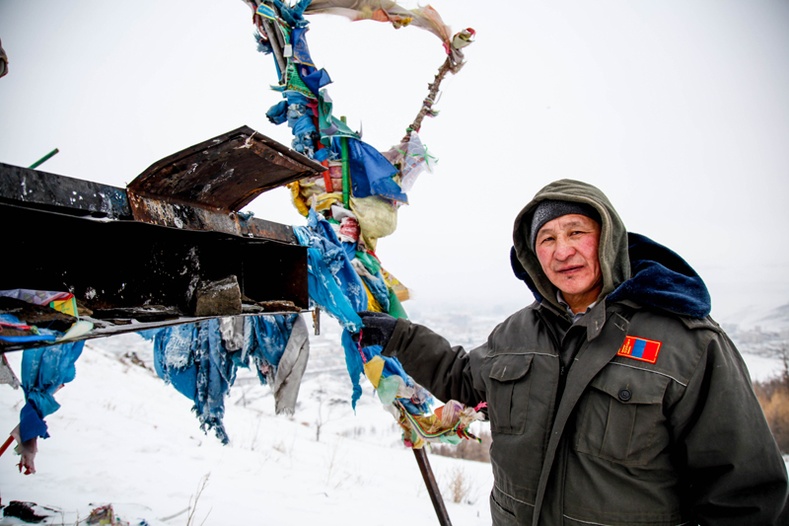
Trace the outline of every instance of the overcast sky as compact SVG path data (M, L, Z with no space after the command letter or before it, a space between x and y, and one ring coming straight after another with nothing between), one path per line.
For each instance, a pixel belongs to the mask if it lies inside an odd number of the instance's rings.
M413 290L415 307L446 300L459 305L523 305L533 299L508 268L512 219L536 191L554 179L568 177L586 180L606 191L630 230L644 234L676 250L698 270L712 291L713 315L724 318L743 307L777 306L789 300L789 245L785 231L789 193L789 2L774 0L559 1L487 3L464 0L436 0L431 4L455 32L469 26L477 31L476 41L464 51L468 62L459 73L444 80L436 118L424 121L420 137L438 161L433 172L423 174L409 193L410 204L400 209L396 233L379 241L377 252L384 266ZM8 75L0 79L0 162L27 167L55 147L61 151L39 169L123 187L156 161L172 153L245 124L289 146L290 129L269 123L264 113L282 97L269 87L277 81L273 57L256 52L250 8L241 0L138 0L131 3L77 0L53 4L39 0L0 0L0 39L10 61ZM413 26L397 30L386 24L323 15L311 17L307 38L315 64L326 69L334 82L327 87L337 115L344 115L365 141L383 152L397 143L417 113L444 55L439 39ZM294 225L304 224L285 191L272 191L249 205L257 217Z

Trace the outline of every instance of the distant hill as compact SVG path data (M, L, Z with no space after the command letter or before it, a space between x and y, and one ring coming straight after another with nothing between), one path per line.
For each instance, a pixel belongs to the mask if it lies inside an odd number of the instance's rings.
M789 303L775 307L766 307L748 306L733 314L727 315L724 319L718 320L721 324L726 326L727 330L746 331L744 332L758 330L768 332L785 333L789 333Z
M729 316L721 324L742 352L754 354L769 358L783 359L785 354L789 353L789 303L778 307L763 309L754 308L746 309L736 315Z

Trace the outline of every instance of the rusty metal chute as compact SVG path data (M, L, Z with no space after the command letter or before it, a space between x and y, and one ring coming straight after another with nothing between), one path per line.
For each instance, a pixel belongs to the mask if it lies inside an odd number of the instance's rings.
M301 311L309 309L306 249L298 244L292 227L237 213L262 193L302 178L317 175L324 169L320 164L244 126L159 160L123 189L107 185L0 163L0 216L6 235L0 290L26 289L71 292L96 327L84 337L89 338L228 315ZM237 280L243 302L241 312L213 312L196 314L193 295L200 284L224 280L230 276ZM3 344L0 351L26 347Z
M318 174L325 170L321 164L297 153L243 125L237 129L175 153L153 164L126 187L135 220L181 228L201 230L212 229L242 233L233 223L237 223L235 214L264 192L300 179Z

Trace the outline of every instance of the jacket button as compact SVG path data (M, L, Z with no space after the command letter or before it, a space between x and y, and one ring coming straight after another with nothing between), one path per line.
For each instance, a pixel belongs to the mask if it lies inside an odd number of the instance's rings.
M626 402L630 400L632 396L632 394L630 390L626 389L621 389L618 394L618 397L621 401Z

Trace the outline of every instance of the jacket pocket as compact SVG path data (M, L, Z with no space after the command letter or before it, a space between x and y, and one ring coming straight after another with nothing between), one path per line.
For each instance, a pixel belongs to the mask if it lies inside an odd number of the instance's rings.
M497 501L494 494L491 494L489 501L491 513L492 524L496 526L522 526L517 519L513 511L507 509ZM532 524L530 520L528 524Z
M622 366L610 365L591 382L580 408L576 442L576 451L631 466L642 466L655 460L669 445L669 434L663 410L663 398L669 380L664 376L647 371Z
M510 354L496 357L492 365L490 373L490 384L487 397L491 431L506 434L522 434L525 430L528 405L531 383L528 375L534 356L530 354Z

